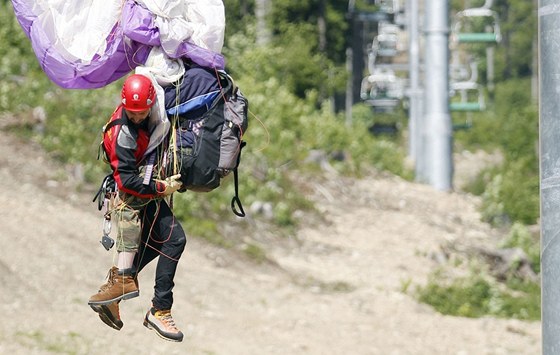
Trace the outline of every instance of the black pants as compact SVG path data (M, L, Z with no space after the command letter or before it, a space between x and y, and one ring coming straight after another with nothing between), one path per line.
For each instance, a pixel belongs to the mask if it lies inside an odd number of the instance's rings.
M178 262L184 250L186 243L186 237L183 228L179 222L175 217L166 202L162 200L152 200L141 210L142 236L138 252L133 263L139 273L146 265L159 256L156 271L154 291L153 306L157 309L171 309L173 302L173 296L174 278Z

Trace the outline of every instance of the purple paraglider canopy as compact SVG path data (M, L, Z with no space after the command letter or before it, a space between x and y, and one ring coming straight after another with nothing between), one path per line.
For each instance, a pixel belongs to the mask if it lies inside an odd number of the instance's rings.
M153 0L145 1L98 0L88 5L75 0L64 2L56 1L54 5L49 4L49 0L12 0L15 14L22 28L31 41L34 52L43 70L52 81L63 88L74 89L100 88L124 76L137 67L144 65L152 49L159 46L170 59L187 58L204 67L219 69L225 69L225 58L220 54L225 24L221 0L177 0L173 1ZM192 13L194 8L207 17L190 15L194 20L200 21L200 25L182 17L177 19L177 9ZM154 9L169 8L173 13L175 23L169 24L170 18L167 14L150 11L150 3ZM182 35L177 38L171 38L177 31L177 22L187 29L188 35ZM220 21L213 27L208 25L208 17L213 17ZM101 21L96 21L96 14L103 14ZM206 45L205 38L211 38L212 44ZM81 25L75 14L83 16ZM173 39L175 44L168 45Z

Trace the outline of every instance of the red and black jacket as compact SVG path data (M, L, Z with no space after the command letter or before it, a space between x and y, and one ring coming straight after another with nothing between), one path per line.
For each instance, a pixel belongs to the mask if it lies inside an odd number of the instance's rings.
M141 124L136 124L129 120L121 104L113 113L110 120L104 128L103 141L103 146L108 160L113 172L113 176L120 191L122 191L141 198L153 198L160 195L156 186L156 182L152 179L147 185L143 183L143 177L140 176L140 168L144 162L144 155L147 149L150 138L150 132L148 126L148 119L144 120Z

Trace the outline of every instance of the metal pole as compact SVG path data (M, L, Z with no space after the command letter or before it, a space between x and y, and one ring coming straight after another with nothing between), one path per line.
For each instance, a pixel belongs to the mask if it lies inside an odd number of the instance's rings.
M419 0L407 0L407 12L409 40L409 80L410 84L409 91L409 158L415 162L415 173L417 181L422 181L423 173L421 168L423 165L421 160L426 156L420 153L421 149L421 139L422 115L421 106L422 92L419 79L420 75L419 27Z
M539 126L541 218L541 251L542 333L543 355L560 354L560 213L560 103L558 92L560 85L560 63L558 59L560 55L560 0L540 0L538 9L539 29L539 116L540 122Z
M425 63L425 110L424 121L428 130L427 151L429 182L436 189L445 191L452 189L452 128L449 110L449 49L448 40L449 30L448 26L449 18L449 0L426 0L425 17L426 21L425 34L426 38Z
M352 45L346 49L346 68L348 76L346 87L345 108L345 123L347 127L351 127L352 123L352 110L354 95L354 81L353 58L353 41L355 26L355 21L356 21L354 13L355 7L355 0L349 0L348 9L347 15L350 20L352 31Z
M486 48L487 66L487 85L489 92L494 92L495 87L494 80L495 76L494 65L495 49L493 46L489 46Z
M352 77L353 83L352 100L353 104L361 101L360 95L361 87L361 82L363 78L365 65L364 60L364 50L363 46L364 40L364 21L361 20L355 11L352 15L352 41L351 39L352 47Z
M345 123L347 127L352 127L352 122L353 90L353 81L354 77L353 72L353 53L352 48L346 48L346 68L348 75L346 90L345 111Z
M538 79L538 64L539 60L538 55L538 30L534 37L532 48L532 56L531 73L532 71L531 80L531 95L534 102L536 103L538 99L538 84L539 86ZM533 0L533 8L535 12L537 12L538 6L538 0Z
M266 24L266 18L269 12L270 6L270 0L256 0L255 5L255 13L257 21L256 26L256 44L261 47L270 43L271 36L271 32Z

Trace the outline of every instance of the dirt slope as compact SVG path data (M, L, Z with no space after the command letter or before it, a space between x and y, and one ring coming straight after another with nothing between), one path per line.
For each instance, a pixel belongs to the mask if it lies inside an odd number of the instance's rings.
M355 182L351 189L339 179L315 185L309 198L318 201L328 221L319 226L300 230L294 247L271 246L269 256L278 264L261 266L235 258L232 254L190 238L185 255L180 263L176 281L174 315L187 338L180 344L165 342L142 326L142 318L150 303L154 267L149 267L140 275L141 297L122 303L121 312L125 326L119 333L103 325L86 304L89 297L103 281L114 254L105 252L99 244L101 218L91 200L92 194L77 194L53 178L72 175L40 154L38 148L0 134L0 203L2 210L0 217L0 308L5 318L0 324L0 354L347 354L540 354L540 323L493 319L470 319L442 316L400 291L407 284L421 284L437 265L434 257L446 241L464 238L485 242L497 237L496 232L480 222L476 208L477 200L466 195L436 192L427 186L409 183L393 177L374 177Z

